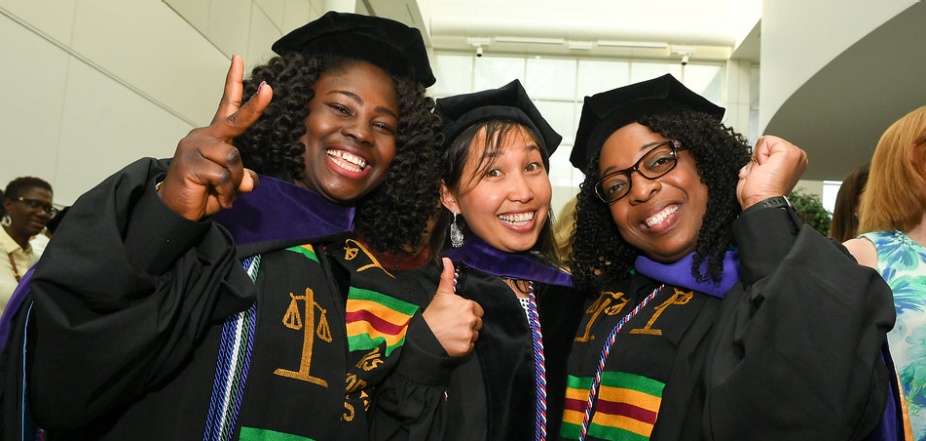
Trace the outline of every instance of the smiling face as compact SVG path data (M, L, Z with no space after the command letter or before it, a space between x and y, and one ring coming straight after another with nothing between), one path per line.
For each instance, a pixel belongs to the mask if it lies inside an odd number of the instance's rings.
M12 199L4 199L4 208L10 217L11 224L7 229L11 236L18 241L22 239L28 240L28 238L40 233L53 216L42 208L33 208L27 203ZM52 193L44 188L36 187L29 187L22 190L19 196L25 200L31 200L40 202L42 206L50 206L52 203Z
M353 201L371 191L385 179L389 167L396 153L396 140L399 116L399 106L392 78L383 70L369 63L357 61L342 68L322 74L312 87L315 93L308 105L309 113L305 120L307 132L300 139L306 146L304 157L306 170L303 179L297 183L317 192L330 201L342 203Z
M460 188L450 189L441 184L441 201L450 212L463 214L470 231L498 250L512 253L530 250L536 243L540 233L547 220L552 191L539 146L529 131L522 126L516 125L501 137L496 157L489 159L488 167L480 167L480 161L485 150L486 136L483 128L470 144L470 151L460 179Z
M679 150L678 163L673 170L658 178L650 180L635 172L631 174L632 184L629 193L610 206L611 215L623 239L653 260L668 263L676 261L695 250L699 231L707 208L708 192L707 186L701 181L694 161L687 150ZM601 151L599 172L602 176L614 171L629 168L654 147L668 140L641 124L633 123L616 130L605 142Z

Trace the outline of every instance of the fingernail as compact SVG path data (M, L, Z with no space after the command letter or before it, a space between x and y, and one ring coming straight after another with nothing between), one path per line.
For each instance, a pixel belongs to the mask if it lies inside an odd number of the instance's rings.
M262 89L266 84L266 81L262 81L259 85L258 89L257 90L256 94L259 95Z

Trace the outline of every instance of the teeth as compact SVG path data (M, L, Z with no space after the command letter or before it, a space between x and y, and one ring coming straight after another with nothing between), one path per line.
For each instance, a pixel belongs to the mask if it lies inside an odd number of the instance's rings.
M343 168L356 172L362 171L366 166L366 161L362 158L345 151L339 150L327 150L326 152L328 156L332 158L336 164Z
M529 222L534 219L535 213L533 212L526 213L508 214L502 215L498 215L499 219L505 222L517 225L523 225Z
M646 226L652 227L663 222L667 217L673 213L677 212L679 208L677 205L673 205L666 208L660 212L653 216L645 220Z

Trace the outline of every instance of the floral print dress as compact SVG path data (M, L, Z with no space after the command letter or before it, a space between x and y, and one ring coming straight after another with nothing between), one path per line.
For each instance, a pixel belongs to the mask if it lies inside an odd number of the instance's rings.
M874 244L878 255L878 270L892 289L897 316L895 325L888 335L889 344L906 401L915 440L920 441L926 440L926 248L914 241L902 232L890 231L861 234Z

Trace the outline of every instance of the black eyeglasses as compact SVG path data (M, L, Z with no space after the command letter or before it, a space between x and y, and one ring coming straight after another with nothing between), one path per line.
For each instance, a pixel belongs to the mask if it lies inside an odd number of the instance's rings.
M56 216L59 210L51 205L49 204L45 204L41 201L33 199L29 199L21 197L14 200L21 202L25 204L34 210L42 209L53 218Z
M684 149L677 140L670 140L665 142L658 144L637 161L632 167L622 170L612 172L607 174L598 181L595 187L596 194L604 203L612 204L629 193L632 181L631 175L635 171L639 172L641 176L651 180L661 177L674 169L678 161L678 150Z

